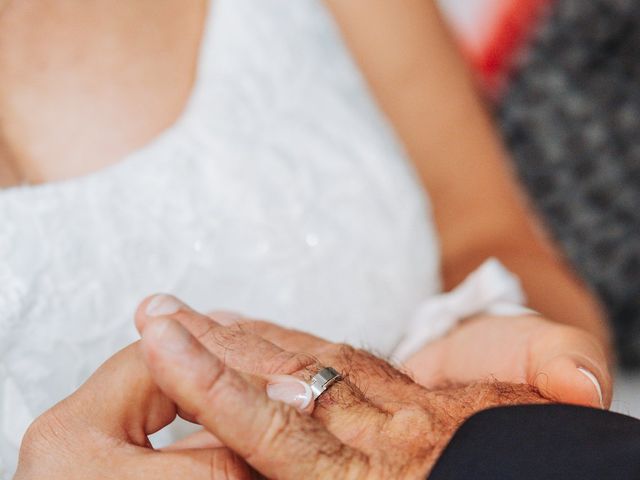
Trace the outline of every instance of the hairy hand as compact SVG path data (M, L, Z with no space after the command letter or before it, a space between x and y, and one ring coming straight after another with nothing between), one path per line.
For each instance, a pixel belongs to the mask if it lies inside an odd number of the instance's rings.
M382 360L366 352L260 322L225 327L168 297L155 297L155 318L146 314L147 301L137 314L137 323L143 334L143 344L134 344L111 358L74 394L38 418L29 429L22 444L17 480L42 478L59 479L138 478L255 479L256 469L271 478L420 478L429 471L459 424L476 412L493 406L544 402L530 387L494 382L427 390ZM341 370L346 377L318 399L316 409L302 411L271 399L264 392L273 374L285 374L298 385L308 381L325 364ZM177 448L158 451L151 446L147 437L170 423L177 414L208 429ZM299 346L296 351L287 350L288 343ZM173 305L171 313L167 310L167 298Z
M428 390L382 360L364 351L345 345L336 345L306 334L258 323L243 323L226 327L180 303L172 297L160 296L146 301L138 311L136 320L143 337L142 343L145 359L154 379L163 391L210 432L264 475L279 478L424 478L460 423L478 411L500 405L543 403L543 399L530 387L495 382ZM344 378L319 398L312 415L306 415L282 403L272 401L266 396L264 378L274 374L287 374L308 382L323 366L331 366L344 373ZM300 347L295 352L282 347L282 340ZM259 334L267 332L270 341Z

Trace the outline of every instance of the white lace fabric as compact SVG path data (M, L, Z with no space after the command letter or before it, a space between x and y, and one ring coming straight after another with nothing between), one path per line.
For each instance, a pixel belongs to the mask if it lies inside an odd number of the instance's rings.
M117 165L88 176L47 185L0 190L0 477L8 478L15 469L19 445L25 429L35 417L75 390L105 359L137 338L131 317L139 300L154 292L173 292L199 310L227 309L301 329L335 341L344 341L388 355L409 335L412 318L423 300L439 293L439 254L428 202L401 147L374 102L320 0L218 0L212 3L195 88L186 110L177 123L144 148L129 155Z

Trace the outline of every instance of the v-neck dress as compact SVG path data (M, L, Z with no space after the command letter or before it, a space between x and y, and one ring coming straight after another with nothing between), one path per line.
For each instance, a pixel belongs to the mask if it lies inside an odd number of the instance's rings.
M55 183L0 190L0 469L7 478L14 470L22 434L35 417L75 390L105 359L137 338L132 319L136 304L151 292L172 292L200 310L226 309L305 330L335 341L346 341L388 355L399 345L420 302L440 291L438 248L427 197L398 141L374 101L321 0L215 0L209 10L196 82L186 109L176 123L148 145L122 159L118 164L90 175Z

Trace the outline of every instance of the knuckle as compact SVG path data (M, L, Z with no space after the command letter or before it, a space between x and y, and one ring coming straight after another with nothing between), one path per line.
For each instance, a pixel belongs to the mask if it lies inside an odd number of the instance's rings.
M233 349L245 335L245 334L239 326L229 327L221 327L213 323L209 327L198 336L197 339L206 345L216 345L220 347Z
M355 357L362 354L362 351L359 350L350 345L344 343L340 343L331 346L335 353L334 354L336 358L340 363L345 364L352 362Z
M384 359L380 358L365 350L351 347L347 345L340 345L338 350L339 354L339 365L344 365L348 370L343 372L343 375L348 378L356 385L364 391L371 380L389 382L393 382L404 388L415 385L415 382L406 374L396 368Z
M389 417L385 426L385 431L389 431L392 436L400 444L420 444L421 438L425 444L424 439L427 438L433 427L436 420L432 411L420 405L409 405L399 410Z

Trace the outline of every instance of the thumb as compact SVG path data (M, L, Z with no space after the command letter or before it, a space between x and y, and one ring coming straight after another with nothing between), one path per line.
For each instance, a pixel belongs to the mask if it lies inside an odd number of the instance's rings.
M139 343L135 343L119 352L107 361L70 397L59 406L72 413L69 417L74 418L95 430L97 429L109 436L140 446L149 447L148 436L166 426L175 419L177 412L175 404L157 387L142 359Z
M554 330L552 335L545 335L534 340L530 353L528 382L538 388L545 397L561 402L597 408L607 408L611 405L612 389L612 380L605 354L597 340L587 333L567 326L560 331Z

